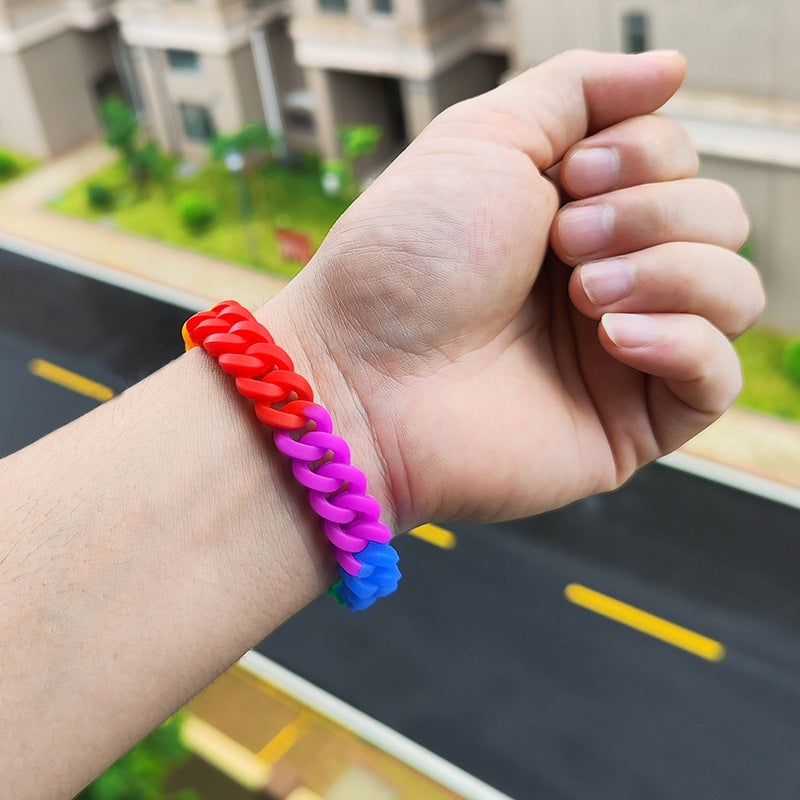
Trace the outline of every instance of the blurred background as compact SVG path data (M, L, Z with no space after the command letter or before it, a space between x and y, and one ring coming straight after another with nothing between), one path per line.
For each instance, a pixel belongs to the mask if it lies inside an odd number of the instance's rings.
M9 453L113 396L181 352L177 331L188 312L228 295L260 305L302 269L345 207L439 112L569 48L634 52L679 48L690 63L685 85L663 110L685 125L701 157L701 175L733 184L751 217L753 233L741 252L760 268L769 302L761 323L737 342L746 375L740 402L708 431L613 497L586 500L567 510L505 526L424 526L400 544L407 578L398 598L356 620L314 603L80 795L86 800L170 797L354 800L469 798L800 797L799 591L796 553L800 481L800 6L795 0L203 0L0 0L0 336L10 365L24 376L24 393L0 388L0 454ZM61 320L60 326L28 324L32 307ZM147 318L144 346L132 344L132 325ZM346 659L353 650L365 655L355 671Z

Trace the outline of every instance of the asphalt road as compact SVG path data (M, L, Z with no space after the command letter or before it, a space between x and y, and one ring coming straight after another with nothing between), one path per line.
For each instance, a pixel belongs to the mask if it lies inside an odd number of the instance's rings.
M0 408L3 414L0 429L0 456L13 452L98 405L100 401L33 374L30 361L38 359L104 386L116 394L184 352L179 330L189 314L185 309L78 274L46 265L15 253L0 250L0 368L4 377L0 383Z
M800 798L800 617L797 606L798 512L657 465L641 473L625 490L540 517L497 526L452 526L458 545L445 551L407 536L398 541L405 577L397 594L363 615L345 615L324 597L261 644L258 650L515 798L579 799L704 798ZM719 662L708 661L567 602L564 589L576 582L722 642L727 655ZM706 525L708 515L717 518L713 529Z
M531 519L489 527L455 526L456 547L446 550L409 536L397 540L405 576L398 593L363 614L349 614L326 597L313 604L259 646L260 651L518 800L703 798L797 800L800 796L800 620L799 511L661 466L652 466L622 490ZM182 352L178 331L187 311L0 251L0 363L6 376L0 384L0 453L11 452L100 402L30 373L35 359L72 371L116 393ZM564 591L577 584L700 634L724 646L724 658L711 661L570 602Z

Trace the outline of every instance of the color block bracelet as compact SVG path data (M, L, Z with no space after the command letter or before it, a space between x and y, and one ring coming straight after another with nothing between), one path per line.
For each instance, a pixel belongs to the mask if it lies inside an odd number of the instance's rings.
M351 463L348 444L334 433L331 418L326 409L313 401L313 392L307 381L295 372L291 359L274 341L269 333L244 307L233 301L226 301L195 315L184 324L183 335L187 350L197 345L214 357L225 372L234 376L239 394L254 401L255 414L264 424L274 428L274 441L278 449L290 458L294 477L307 489L310 505L321 519L324 532L332 546L341 577L331 590L335 597L352 611L366 609L377 599L394 591L401 576L397 567L398 555L390 543L392 532L379 520L380 505L366 490L366 476Z

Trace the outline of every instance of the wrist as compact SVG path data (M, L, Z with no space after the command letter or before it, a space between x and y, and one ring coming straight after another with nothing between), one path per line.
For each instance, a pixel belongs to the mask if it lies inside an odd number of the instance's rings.
M351 365L353 348L344 343L326 310L309 305L300 280L296 280L254 313L256 319L267 327L278 345L289 354L298 373L307 377L314 391L315 400L327 409L332 419L334 432L348 443L353 461L366 475L369 493L381 504L381 520L394 534L398 532L398 512L388 468L381 445L381 433L373 404L366 401L358 380L354 380Z
M175 496L184 500L179 504L191 514L191 524L177 526L185 531L187 550L197 552L201 583L237 588L230 595L239 595L242 608L238 615L251 645L323 592L336 580L336 565L301 492L294 489L291 472L266 431L239 396L227 376L198 347L171 366L181 371L164 389L192 398L189 417L194 432L185 434L183 450L174 455L185 464L181 484L173 489Z
M217 360L222 370L233 378L238 393L252 401L255 417L272 430L275 448L288 458L295 481L307 489L307 500L319 519L339 567L340 578L333 587L334 597L352 611L366 609L378 599L394 592L401 575L396 565L399 556L391 545L392 531L381 519L381 504L368 490L366 474L352 460L352 448L339 433L335 433L330 412L316 400L311 384L297 371L293 358L274 340L274 335L240 304L231 300L218 303L207 311L196 314L185 324L183 334L188 348L199 346ZM339 410L351 408L353 403L338 403ZM331 380L328 385L332 387L338 382ZM331 377L336 371L326 370Z

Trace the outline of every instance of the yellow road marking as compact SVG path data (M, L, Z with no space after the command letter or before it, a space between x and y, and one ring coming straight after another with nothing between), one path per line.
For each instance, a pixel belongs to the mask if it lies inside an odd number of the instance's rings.
M29 371L34 375L100 402L104 402L114 397L114 391L108 387L43 359L32 359L28 365Z
M649 613L579 584L570 584L565 589L565 595L570 602L689 652L710 661L722 661L725 656L725 648L721 643L664 619Z
M429 523L410 530L409 533L418 538L443 549L452 549L456 546L457 540L455 534L448 530L433 524Z
M299 738L302 731L306 724L302 714L289 723L271 740L261 749L257 755L259 759L269 764L275 764L292 748Z

